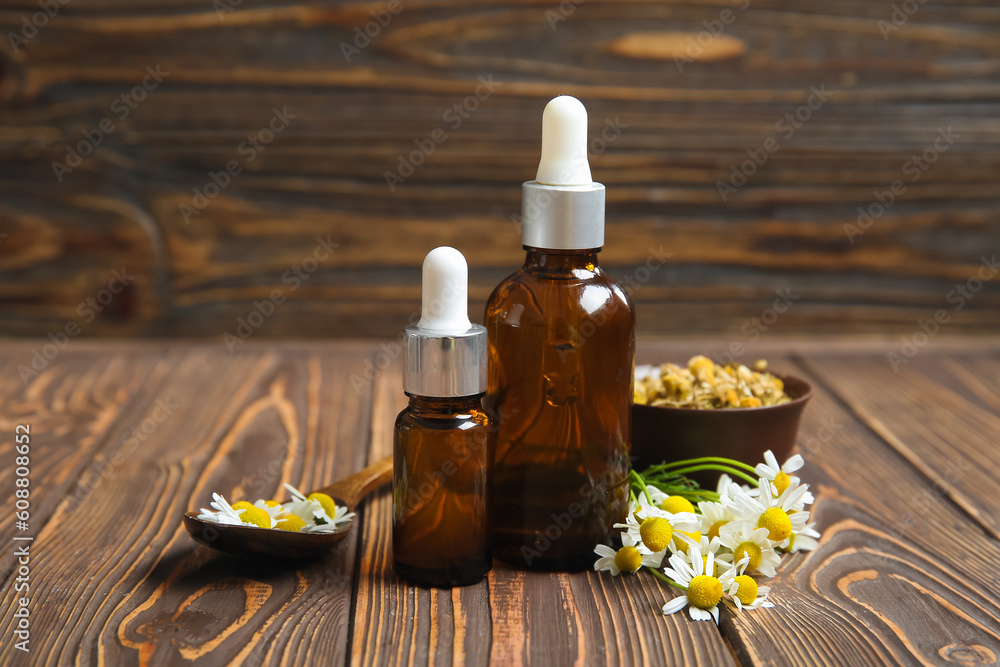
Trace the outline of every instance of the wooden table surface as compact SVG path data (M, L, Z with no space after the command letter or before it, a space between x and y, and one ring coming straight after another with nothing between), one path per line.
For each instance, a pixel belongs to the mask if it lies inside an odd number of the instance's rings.
M182 512L206 505L213 490L232 498L280 495L285 480L307 490L346 475L390 452L393 416L404 404L397 361L374 373L371 362L385 366L394 349L375 341L241 346L231 355L222 344L72 342L38 374L23 381L18 371L46 341L7 342L0 352L0 474L7 511L0 516L3 665L244 664L248 665L425 664L638 664L769 665L994 664L1000 657L1000 480L1000 341L931 343L894 374L885 354L899 345L871 343L782 343L758 349L778 369L806 377L816 388L800 430L799 446L808 463L802 475L816 491L815 517L823 534L818 550L786 557L771 586L776 608L737 615L723 610L721 625L660 614L660 606L674 594L652 576L534 573L497 564L486 582L454 590L425 590L404 584L391 572L390 495L384 490L362 504L354 534L322 560L297 569L224 556L194 544L180 525ZM30 515L28 530L15 530L15 429L30 424ZM30 584L30 654L14 648L19 576ZM696 351L695 345L644 342L638 362L685 358ZM31 544L27 576L16 561L15 547ZM698 351L722 349L727 341L701 341Z

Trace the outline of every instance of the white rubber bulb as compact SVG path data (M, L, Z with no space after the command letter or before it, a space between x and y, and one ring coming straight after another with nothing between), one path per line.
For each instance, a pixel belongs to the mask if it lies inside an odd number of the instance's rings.
M570 96L560 96L551 100L544 109L542 123L542 144L541 157L535 181L545 185L566 186L588 185L593 182L587 154L588 115L585 106L577 99Z
M444 246L433 249L427 254L422 266L422 302L421 317L417 325L421 329L432 331L466 331L472 326L468 316L468 264L462 253L455 248Z

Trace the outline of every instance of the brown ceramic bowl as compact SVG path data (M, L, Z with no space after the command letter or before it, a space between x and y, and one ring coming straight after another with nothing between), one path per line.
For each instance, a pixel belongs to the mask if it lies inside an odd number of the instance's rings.
M794 376L776 375L784 382L785 390L792 400L781 405L749 408L695 409L640 405L633 405L632 467L639 471L659 463L709 456L732 458L753 466L764 461L763 455L768 449L772 450L778 461L783 463L794 447L801 415L811 395L811 385ZM688 475L705 488L715 489L719 473L701 472Z

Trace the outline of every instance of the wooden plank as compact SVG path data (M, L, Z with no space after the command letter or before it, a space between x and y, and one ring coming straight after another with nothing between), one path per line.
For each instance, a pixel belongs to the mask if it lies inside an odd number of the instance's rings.
M175 354L171 375L143 389L133 411L115 425L110 443L165 395L183 396L173 414L150 435L144 446L118 465L116 473L77 503L67 498L35 544L38 559L33 561L34 608L32 657L47 656L46 661L163 664L212 664L232 660L264 664L310 664L343 658L349 619L354 542L348 540L326 558L298 570L271 563L248 563L196 547L179 524L183 511L205 504L212 489L229 495L279 495L282 479L306 488L359 469L368 434L370 392L354 390L347 378L362 369L361 359L255 349L230 356L222 347L183 347ZM9 580L2 590L3 628L9 629L14 592ZM14 656L8 644L0 658L7 665Z
M338 0L319 9L300 1L276 7L245 0L221 16L195 2L95 4L82 13L61 12L17 51L6 45L0 116L0 215L8 225L0 242L0 333L41 336L75 316L74 307L100 286L103 273L123 262L142 270L129 295L90 325L88 334L220 336L283 284L282 276L309 251L319 229L344 245L333 264L323 266L258 333L263 336L395 335L416 302L417 271L424 253L436 244L454 244L470 256L475 313L499 279L522 260L510 216L520 210L520 185L537 167L540 107L557 91L579 95L589 105L594 138L613 120L629 127L593 155L594 174L608 187L608 247L601 259L616 277L640 276L650 244L673 253L668 269L655 272L636 295L643 334L728 333L765 307L774 289L792 286L801 299L778 327L789 334L906 332L977 266L982 248L997 248L996 151L1000 138L996 115L999 11L987 2L925 6L885 39L878 22L892 19L893 3L853 0L806 9L791 0L754 0L718 40L738 44L726 60L710 60L695 52L681 72L663 50L620 48L630 42L689 44L736 2L586 2L570 12L518 1L473 8L456 2L410 3L349 63L342 50L372 18L366 2ZM1000 326L1000 283L994 280L956 318L959 327L986 334ZM449 135L404 183L390 192L385 176L438 127ZM770 138L781 145L737 193L723 200L717 187ZM844 230L898 178L908 189L852 244ZM249 162L237 147L267 124L276 106L296 117ZM52 171L104 118L115 126L61 183ZM202 211L186 220L181 211L233 159L242 169ZM831 97L790 137L775 126L807 100L811 86L825 86ZM962 136L917 179L906 165L949 126ZM442 115L474 92L481 74L502 84L455 128ZM113 104L143 80L146 64L169 74L122 119ZM8 2L0 12L2 33L17 34L36 5Z
M111 352L106 349L98 354L86 354L71 343L40 370L22 374L19 369L32 367L33 350L41 350L43 343L14 348L0 376L0 459L9 463L0 467L0 487L4 506L12 510L0 516L0 542L9 543L14 535L38 535L65 498L76 491L77 482L84 475L100 483L102 473L113 474L113 466L94 455L107 447L113 423L129 411L135 395L145 383L157 381L166 372L159 353ZM29 482L29 531L15 530L15 429L19 425L30 427ZM15 564L13 550L0 551L0 571L5 579ZM115 451L124 443L115 441Z
M953 391L995 413L1000 415L1000 364L995 353L991 357L984 354L972 355L951 353L946 356L933 356L918 359L912 366L916 370L946 385ZM935 369L947 374L947 379L940 379L940 373L934 373Z
M977 658L989 663L1000 653L999 584L992 574L1000 565L1000 544L939 492L911 462L875 434L866 423L844 408L856 401L870 404L884 388L873 382L852 388L853 394L832 396L823 386L830 376L839 383L865 365L877 368L877 357L838 358L837 363L806 359L799 368L814 385L814 396L803 418L798 444L808 463L802 473L818 495L813 515L824 535L817 551L786 556L777 576L768 582L778 608L740 614L726 613L720 627L742 661L754 664L825 665L864 664L940 664ZM826 364L823 384L807 372Z
M932 482L939 493L957 504L994 537L1000 537L1000 484L995 473L1000 467L1000 451L996 446L996 434L1000 432L1000 416L990 410L972 404L959 395L903 364L897 365L898 373L894 373L889 358L840 358L835 361L820 357L807 360L806 365L823 383L835 390L858 416Z
M352 644L351 664L487 664L520 665L529 663L607 665L630 664L734 664L732 656L713 624L691 623L686 618L661 616L660 607L672 595L651 576L614 578L593 573L571 574L522 571L496 561L486 582L451 590L429 589L409 585L394 575L391 558L391 496L387 493L377 497L365 517L357 585L357 604ZM406 405L398 363L378 376L373 413L371 459L390 454L394 416Z

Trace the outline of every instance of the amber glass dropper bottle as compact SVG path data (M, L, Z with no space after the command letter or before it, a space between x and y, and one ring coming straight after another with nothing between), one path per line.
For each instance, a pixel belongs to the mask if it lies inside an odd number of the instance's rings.
M394 442L393 553L395 572L413 583L430 586L458 586L478 582L492 567L490 536L490 486L495 426L481 406L486 387L487 341L484 326L470 324L467 305L468 266L462 253L451 247L439 247L430 252L423 263L422 306L420 322L405 329L404 388L410 403L396 418Z
M580 101L564 95L551 100L543 112L541 160L535 181L523 184L522 243L527 253L523 267L496 287L486 305L485 322L489 335L490 370L487 408L500 419L494 463L494 554L500 559L531 568L554 570L578 570L592 566L594 545L609 542L614 523L623 521L627 510L635 320L632 304L625 291L598 267L597 255L604 243L605 186L592 181L587 155L587 113Z

